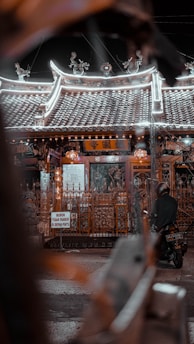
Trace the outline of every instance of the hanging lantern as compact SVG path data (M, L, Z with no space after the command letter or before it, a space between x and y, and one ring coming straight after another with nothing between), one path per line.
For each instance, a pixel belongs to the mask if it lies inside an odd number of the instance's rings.
M77 151L76 153L76 151L72 149L73 150L67 151L65 156L69 159L73 161L75 161L79 160L79 156Z
M140 162L147 157L147 150L139 148L134 151L134 155L139 161L140 159Z

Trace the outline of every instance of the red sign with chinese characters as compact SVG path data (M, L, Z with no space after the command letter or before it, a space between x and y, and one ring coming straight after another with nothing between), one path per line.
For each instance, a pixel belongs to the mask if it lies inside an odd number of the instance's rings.
M124 139L95 139L91 140L85 140L84 143L84 150L87 151L126 151L130 150L129 141L130 140Z

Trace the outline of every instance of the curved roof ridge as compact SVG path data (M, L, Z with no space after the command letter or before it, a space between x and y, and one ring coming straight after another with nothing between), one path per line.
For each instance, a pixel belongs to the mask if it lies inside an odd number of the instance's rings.
M39 108L41 112L41 115L35 116L39 123L41 123L45 125L50 115L52 109L55 105L57 103L58 99L60 96L61 80L61 76L58 76L55 80L54 85L49 97L45 103L40 104Z
M194 74L190 73L191 74L184 74L176 78L176 82L174 86L176 87L177 86L183 87L182 88L186 86L190 86L194 87Z
M103 84L105 82L110 85L111 83L115 83L120 81L120 85L124 82L129 83L134 77L137 81L138 76L143 82L142 78L145 77L150 77L152 73L156 70L156 67L153 65L146 69L144 69L135 73L126 73L114 75L107 76L99 75L85 75L68 73L63 71L51 60L50 63L50 67L54 78L55 78L60 75L63 79L65 84L71 84L76 83L76 84L80 83L82 84L86 83L88 84L94 82L98 82Z
M41 91L50 90L51 87L53 87L53 81L51 82L43 82L39 80L35 81L27 81L15 79L7 78L0 76L0 84L1 89L10 90L14 91L21 90L25 91L29 90L30 92L39 90Z
M194 74L190 73L191 74L184 74L176 78L178 80L187 80L194 79Z
M135 84L131 85L129 84L113 86L106 85L100 86L102 87L96 86L88 86L88 87L84 85L62 85L61 88L62 90L84 92L84 91L91 92L96 91L101 92L111 90L109 91L115 90L119 91L120 90L127 90L136 89L141 88L139 89L151 88L151 79L150 81L144 84L138 83L140 84Z
M42 84L52 84L53 82L54 81L48 82L50 81L45 82L47 81L44 82L39 80L37 81L27 81L16 79L7 78L2 76L0 76L0 80L3 82L7 82L14 83L22 85L36 85L41 83Z

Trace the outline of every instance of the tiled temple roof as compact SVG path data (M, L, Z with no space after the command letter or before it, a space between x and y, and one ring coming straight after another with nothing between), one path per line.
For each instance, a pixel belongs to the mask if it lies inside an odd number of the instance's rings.
M75 92L62 89L56 106L53 110L51 115L48 119L47 124L50 128L55 127L64 128L65 131L72 130L82 131L83 129L87 131L92 131L117 130L123 128L129 127L147 120L147 115L151 110L151 96L150 87L139 89L140 88L132 89L113 90L104 89L106 90L82 91Z
M32 128L35 124L34 117L35 119L36 114L40 112L39 108L40 104L45 102L50 94L44 92L34 93L35 92L25 93L16 91L12 92L3 91L0 97L0 103L5 117L5 121L6 129L20 130L20 128L26 128L26 130Z
M162 90L162 94L164 107L164 115L163 117L166 122L177 127L183 127L190 129L190 128L194 128L194 87L192 88L186 88L178 89L180 88L170 89L166 89Z
M55 65L51 61L51 67L53 74L54 81L49 83L23 81L19 80L17 81L0 78L1 85L0 90L0 103L4 113L5 121L5 129L10 132L17 132L21 131L25 133L42 132L64 132L68 133L101 132L114 132L119 130L132 131L138 126L145 128L150 126L150 117L157 126L172 128L194 129L194 77L191 75L186 75L177 79L177 84L173 87L167 87L164 81L160 76L156 69L153 67L134 74L124 74L119 76L109 77L91 76L67 74L63 72Z

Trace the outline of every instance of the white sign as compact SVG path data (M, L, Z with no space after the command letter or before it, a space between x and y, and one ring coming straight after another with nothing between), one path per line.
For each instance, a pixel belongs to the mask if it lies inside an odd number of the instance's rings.
M40 183L41 191L47 191L49 190L50 180L50 173L44 172L46 171L41 171L40 174Z
M84 191L85 187L85 179L84 164L64 164L63 167L63 190L67 190Z
M64 212L52 212L51 215L51 228L70 228L70 212L68 211Z

